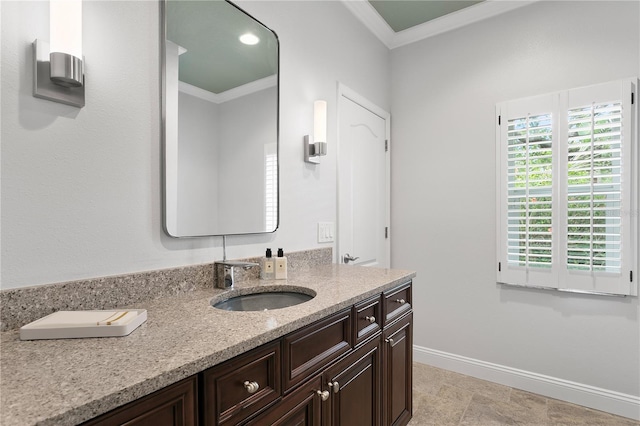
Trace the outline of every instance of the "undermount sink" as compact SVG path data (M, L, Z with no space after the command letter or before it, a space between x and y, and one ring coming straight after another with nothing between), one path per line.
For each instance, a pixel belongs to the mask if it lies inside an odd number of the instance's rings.
M278 290L262 292L257 292L228 297L222 300L216 299L212 299L210 303L215 308L230 311L261 311L285 308L306 302L314 298L316 294L308 294L316 292L306 289L306 293L294 290Z

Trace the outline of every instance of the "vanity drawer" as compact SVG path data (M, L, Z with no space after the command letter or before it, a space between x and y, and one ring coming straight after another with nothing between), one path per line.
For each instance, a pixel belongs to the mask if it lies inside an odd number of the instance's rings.
M281 382L281 349L280 340L251 351L245 354L205 371L203 377L204 425L234 425L248 418L279 399L282 391Z
M409 282L383 293L383 304L384 326L385 326L401 316L411 310L412 301L411 282Z
M352 325L352 309L348 308L290 334L284 337L283 369L284 373L284 388L286 392L320 370L339 357L351 350L353 346Z
M382 319L381 312L381 298L379 294L374 297L354 305L354 312L355 334L354 339L356 347L361 343L381 330Z

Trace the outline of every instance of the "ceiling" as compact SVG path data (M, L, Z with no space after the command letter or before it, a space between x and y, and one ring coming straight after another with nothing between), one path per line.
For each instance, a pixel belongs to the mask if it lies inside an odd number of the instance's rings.
M362 22L390 49L402 46L486 19L535 2L536 0L494 0L474 1L452 0L342 0L343 4Z
M167 38L182 47L187 52L179 56L179 81L214 94L228 93L232 89L244 86L251 82L265 80L277 72L278 60L278 47L276 39L272 32L235 7L223 1L206 1L172 0L166 2ZM448 31L531 3L536 0L486 0L482 1L450 0L342 0L344 5L374 33L386 45L391 49ZM261 42L253 47L240 44L237 37L244 32L252 32L260 38Z
M278 60L278 47L275 35L268 29L235 7L223 1L199 1L174 0L165 2L166 27L167 39L183 48L185 52L179 56L179 80L183 82L211 93L218 94L254 81L272 76L277 72ZM239 36L245 33L252 33L261 40L258 44L249 46L239 42Z
M441 17L476 4L481 3L481 1L434 0L427 1L387 0L369 0L369 2L381 17L387 22L394 32L399 32L415 26Z

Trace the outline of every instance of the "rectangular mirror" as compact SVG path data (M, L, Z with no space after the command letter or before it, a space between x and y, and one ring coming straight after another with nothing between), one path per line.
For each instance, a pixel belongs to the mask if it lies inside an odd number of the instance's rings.
M171 237L188 237L263 233L274 232L278 225L278 89L279 43L275 33L230 2L217 0L166 0L162 3L162 87L164 187L164 230Z

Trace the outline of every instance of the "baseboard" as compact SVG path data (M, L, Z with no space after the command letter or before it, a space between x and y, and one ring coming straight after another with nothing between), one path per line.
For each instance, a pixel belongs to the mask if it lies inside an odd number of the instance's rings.
M640 420L640 397L617 392L557 378L504 366L445 352L414 345L413 351L414 361L426 364L515 388L599 410L626 417L636 420Z

